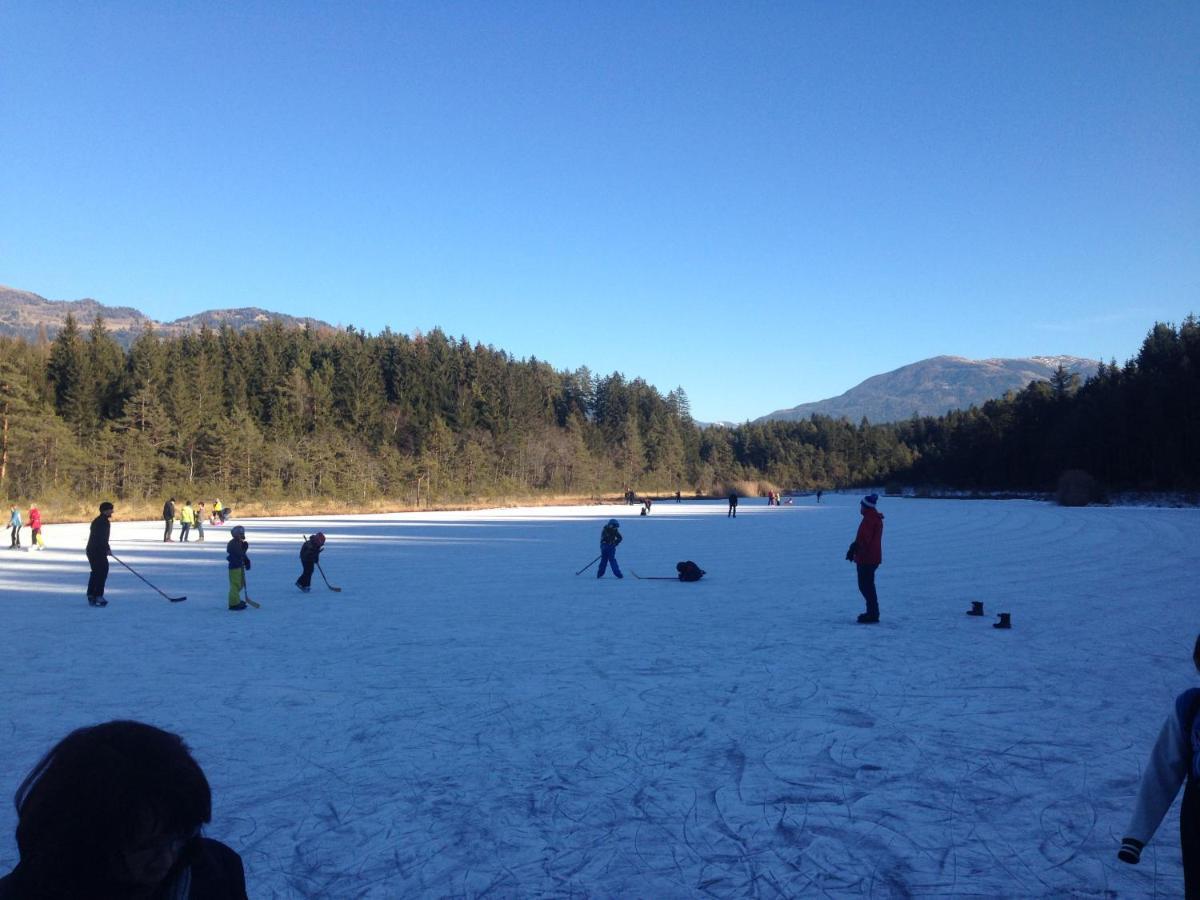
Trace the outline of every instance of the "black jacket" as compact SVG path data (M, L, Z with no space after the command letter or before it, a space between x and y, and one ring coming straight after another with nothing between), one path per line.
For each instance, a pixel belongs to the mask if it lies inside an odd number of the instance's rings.
M168 888L188 870L190 889L187 895L188 900L247 900L243 862L239 855L227 846L210 838L198 838L174 874L155 897L165 896ZM95 886L95 893L81 894L73 886L34 885L29 874L19 865L9 875L0 879L0 900L121 900L120 894L105 886Z
M302 545L299 555L301 562L305 564L316 563L320 554L324 548L315 544L310 537Z
M88 556L107 556L110 552L109 540L111 524L109 517L101 514L92 521L90 528L89 539L85 549Z
M163 520L173 520L175 517L175 506L173 502L168 501L164 504L163 513Z

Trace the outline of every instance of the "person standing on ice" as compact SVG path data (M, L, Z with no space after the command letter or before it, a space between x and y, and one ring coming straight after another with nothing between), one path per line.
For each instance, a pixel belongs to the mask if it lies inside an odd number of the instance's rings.
M619 522L611 518L604 527L602 531L600 543L601 557L597 578L602 578L606 571L607 566L611 565L613 573L617 579L624 578L616 559L616 549L622 539L619 529Z
M311 588L311 580L314 567L326 541L324 533L318 532L305 540L301 547L299 556L302 564L302 573L295 583L303 592L309 592Z
M195 520L195 513L190 500L186 500L180 514L181 529L180 536L180 542L188 542L190 531Z
M204 528L206 512L204 502L200 501L196 508L194 518L199 542L204 542Z
M175 519L175 498L171 497L164 505L162 516L165 524L164 535L164 542L170 542L173 540L171 536L173 530Z
M880 619L877 594L875 586L875 573L882 561L882 548L883 517L876 509L878 494L870 494L862 499L860 506L861 521L857 533L846 554L846 559L856 564L859 589L866 603L866 612L856 617L859 624L877 624Z
M1200 898L1200 730L1200 689L1192 688L1180 694L1162 728L1143 774L1133 814L1118 854L1119 859L1130 864L1137 864L1145 844L1149 842L1169 810L1182 784L1184 789L1180 813L1180 835L1186 898ZM1197 637L1193 653L1194 664L1200 672L1200 637Z
M99 515L92 521L85 551L91 570L87 591L87 599L90 606L103 607L108 604L104 596L105 585L109 569L108 556L112 554L109 542L110 536L110 521L114 511L113 503L105 501L99 505Z
M10 520L9 525L11 533L11 549L20 549L20 531L22 527L22 522L21 515L17 506L13 505L10 510Z
M728 508L727 517L736 517L738 502L738 496L736 491L734 491L729 494L728 501Z
M230 611L238 611L246 609L246 604L240 595L245 584L245 572L252 566L247 555L248 544L245 540L245 531L243 526L237 524L231 531L232 538L227 544L228 576L229 583L228 600L228 607Z
M35 502L31 502L29 513L29 524L31 531L30 543L34 550L44 550L44 542L41 535L41 530L42 524L40 511Z

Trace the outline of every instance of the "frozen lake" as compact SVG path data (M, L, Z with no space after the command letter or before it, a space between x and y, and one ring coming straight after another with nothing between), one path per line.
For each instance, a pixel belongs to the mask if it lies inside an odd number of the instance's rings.
M168 593L187 593L186 603L169 604L114 562L104 610L86 606L86 525L47 525L45 553L0 552L0 795L8 798L40 755L73 727L119 717L138 718L183 734L212 782L215 818L207 831L243 854L251 897L669 897L1182 895L1176 810L1133 868L1115 858L1149 750L1176 694L1198 682L1190 657L1199 624L1194 581L1200 554L1200 511L1140 508L1063 509L1045 503L880 499L886 519L878 627L853 624L863 607L845 551L859 522L856 494L774 508L744 500L734 521L723 503L657 503L649 517L614 506L239 521L251 545L250 594L263 609L226 612L225 528L209 528L206 544L162 544L160 523L113 521L113 551ZM300 535L320 529L330 538L321 564L342 593L296 591ZM597 554L600 526L613 515L622 522L624 580L572 574ZM698 584L633 579L630 574L669 575L686 558L709 571ZM0 802L0 866L15 865L14 811ZM1012 612L1012 631L992 629L998 611ZM973 599L986 603L986 619L964 616Z

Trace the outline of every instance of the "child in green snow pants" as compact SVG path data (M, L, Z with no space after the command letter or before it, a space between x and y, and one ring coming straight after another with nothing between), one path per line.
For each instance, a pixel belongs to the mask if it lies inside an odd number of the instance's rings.
M241 602L241 593L245 580L244 570L240 568L228 570L229 583L228 604L231 608L237 605Z

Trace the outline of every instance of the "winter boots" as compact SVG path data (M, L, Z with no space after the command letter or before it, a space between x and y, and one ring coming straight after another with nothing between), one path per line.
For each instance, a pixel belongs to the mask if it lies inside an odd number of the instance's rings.
M228 607L229 611L239 611L243 610L247 608L247 604L243 601L240 601L236 604Z
M877 624L880 620L878 615L871 615L867 613L863 613L858 616L856 621L860 624Z
M107 600L102 596L96 596L88 595L87 599L90 606L97 607L102 607L107 606Z
M992 627L998 629L1011 629L1010 613L1002 613L998 613L999 619Z
M980 617L985 615L983 602L979 601L972 601L972 608L966 614L970 616L975 616Z

